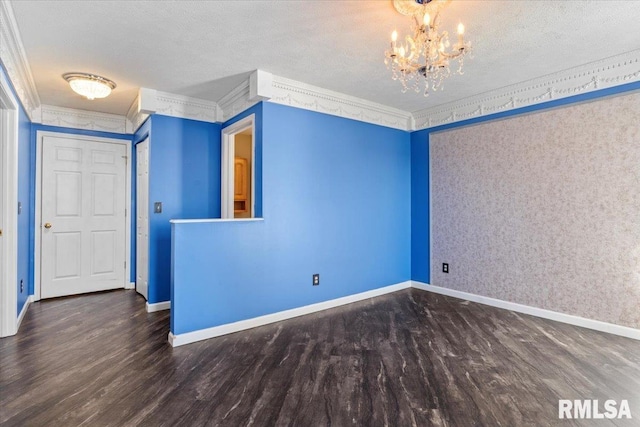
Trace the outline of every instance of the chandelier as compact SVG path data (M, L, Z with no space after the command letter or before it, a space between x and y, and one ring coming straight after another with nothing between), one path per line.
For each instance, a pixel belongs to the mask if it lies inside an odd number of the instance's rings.
M116 86L114 82L106 78L97 75L85 73L67 73L62 76L70 85L73 91L90 100L107 97Z
M463 58L470 50L470 43L464 39L464 26L461 22L458 26L457 42L451 47L447 31L439 32L440 9L451 0L393 0L394 6L399 13L414 18L411 27L414 36L407 35L403 41L398 40L398 33L394 30L391 37L391 48L385 52L385 63L392 72L392 80L401 80L403 93L410 89L420 92L424 86L424 96L428 96L430 90L435 91L442 88L442 82L451 75L450 61L458 61L457 74L462 74Z

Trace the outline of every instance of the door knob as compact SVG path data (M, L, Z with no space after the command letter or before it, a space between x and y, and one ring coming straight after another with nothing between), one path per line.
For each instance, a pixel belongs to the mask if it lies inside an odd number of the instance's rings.
M52 225L51 223L45 223L44 226L44 228L49 229L53 226Z

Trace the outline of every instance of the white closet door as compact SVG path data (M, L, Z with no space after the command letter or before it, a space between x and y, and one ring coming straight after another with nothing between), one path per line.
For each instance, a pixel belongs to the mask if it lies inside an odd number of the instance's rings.
M41 298L48 298L125 287L126 240L125 226L126 222L126 145L68 137L47 136L43 138L42 152L41 257Z

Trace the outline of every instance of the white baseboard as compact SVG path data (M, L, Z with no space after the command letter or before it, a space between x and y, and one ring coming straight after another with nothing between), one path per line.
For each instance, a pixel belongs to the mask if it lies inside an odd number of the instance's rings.
M474 302L539 317L612 334L640 340L640 329L627 327L558 312L506 301L465 292L436 286L416 281L411 281L411 287L419 289Z
M27 312L28 306L32 303L34 299L33 295L32 295L27 298L17 319L16 327L16 331L18 331L23 320Z
M127 282L129 283L125 283L124 288L125 289L135 289L135 282Z
M203 340L244 330L304 315L313 313L367 299L394 292L411 287L411 281L406 281L397 284L335 299L305 306L270 314L214 327L181 334L175 335L170 332L168 338L170 344L175 347Z
M146 311L149 313L166 310L170 310L171 306L171 302L169 301L162 301L164 302L154 303L146 303Z

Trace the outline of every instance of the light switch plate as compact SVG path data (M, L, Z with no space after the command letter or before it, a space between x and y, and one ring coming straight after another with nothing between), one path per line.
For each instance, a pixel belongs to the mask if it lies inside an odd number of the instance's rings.
M162 213L162 202L154 202L154 213Z

